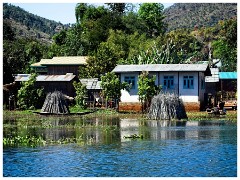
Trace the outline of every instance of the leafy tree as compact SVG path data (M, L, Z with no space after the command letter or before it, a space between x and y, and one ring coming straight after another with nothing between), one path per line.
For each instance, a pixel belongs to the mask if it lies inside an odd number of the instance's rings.
M22 84L22 85L18 92L17 99L18 97L17 104L20 109L30 109L39 108L43 103L45 95L43 91L43 88L36 88L36 86L35 86L37 74L32 74L29 79L28 81L20 83Z
M58 34L54 35L52 39L53 39L56 44L60 46L64 44L65 44L66 40L67 32L66 30L61 30Z
M112 11L118 14L123 14L125 10L126 4L127 3L106 3Z
M82 46L84 50L85 54L94 54L99 47L101 43L106 41L109 36L110 29L117 30L125 30L125 26L122 19L123 15L123 9L125 9L125 4L120 5L120 3L110 3L110 9L107 8L103 6L96 7L92 5L89 5L81 3L77 5L76 10L76 17L81 28L81 38Z
M148 30L149 29L145 26L143 26L144 22L144 20L140 18L139 17L137 13L132 11L128 13L122 17L122 21L124 25L124 31L126 34L130 34L139 33L140 35L145 34Z
M78 24L82 21L80 20L83 20L84 14L87 9L87 4L85 3L78 3L75 8L75 13L76 21Z
M201 49L203 46L201 42L191 34L189 30L176 30L170 32L166 35L166 39L169 40L174 45L175 57L173 57L175 60L174 64L175 63L182 63L189 59L192 61L202 60L201 56L199 59L199 53L201 53Z
M146 110L145 109L150 107L152 97L158 93L160 89L161 88L155 85L156 76L153 76L151 77L148 72L144 71L138 76L138 91L139 99L142 104L142 111Z
M49 56L78 56L87 55L87 52L86 52L84 47L85 45L82 39L82 29L80 25L76 25L71 28L72 29L67 30L63 30L61 31L53 37L54 42L49 49Z
M220 33L219 33L221 37L225 40L230 47L236 48L237 46L237 19L231 19L224 21L225 22L220 21L221 28Z
M67 32L66 42L65 47L65 55L68 56L86 56L88 52L87 51L85 48L85 45L82 39L82 30L81 26L75 25L77 26L75 26Z
M221 21L219 22L220 26L220 31L219 33L220 35L218 40L213 41L212 45L213 49L213 55L215 58L219 58L222 62L222 65L221 70L224 71L236 71L237 69L237 23L236 19L231 19L227 21Z
M28 42L25 46L26 58L28 61L25 68L24 69L24 73L31 73L31 70L30 65L39 61L40 61L43 56L44 50L44 45L43 45L36 41L32 41Z
M86 107L85 98L87 94L87 90L86 85L84 85L80 82L77 83L75 80L73 83L73 85L76 91L76 98L75 96L76 105L82 109L85 109Z
M129 88L129 87L128 83L124 82L121 83L119 77L118 79L117 75L111 72L109 72L107 73L101 77L101 85L103 94L106 100L106 103L111 99L115 100L116 104L116 108L117 110L119 106L118 105L121 95L121 89L125 89L128 90Z
M129 50L128 59L132 61L130 64L139 64L134 60L139 57L141 53L142 52L146 51L153 45L154 41L150 39L145 35L147 34L140 34L136 32L135 33L128 36L129 42Z
M164 17L163 12L164 6L160 3L145 3L141 4L139 9L138 12L140 18L144 20L145 24L145 25L148 29L148 33L150 37L159 35L165 33L166 29L166 25L163 21Z
M123 59L127 58L129 46L128 48L128 39L122 31L116 31L110 30L109 35L110 33L109 37L106 42L102 42L99 46L96 53L88 59L87 64L88 73L90 77L99 77L104 74L111 71L116 66L117 62Z
M212 45L214 49L213 54L214 57L220 59L222 63L221 71L237 71L237 48L233 48L226 43L226 41L222 40L217 40L219 41L214 41Z
M26 40L22 39L18 39L15 41L4 41L3 44L3 82L4 84L13 82L14 79L13 78L12 74L16 74L24 72L24 68L26 67L27 63L26 53L25 50Z

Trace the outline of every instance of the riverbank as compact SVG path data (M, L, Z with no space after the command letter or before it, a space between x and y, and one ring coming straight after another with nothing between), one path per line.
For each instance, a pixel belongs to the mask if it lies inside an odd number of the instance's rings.
M108 137L107 141L109 141L118 134L122 134L121 139L124 137L131 137L136 134L141 138L144 133L144 138L149 138L148 132L143 131L146 128L152 127L185 126L198 125L213 124L217 125L232 124L237 124L237 111L229 111L226 116L211 116L205 112L187 112L188 121L183 120L179 121L175 121L161 120L163 121L150 120L146 118L146 114L132 113L119 113L113 110L101 110L103 109L84 115L80 115L81 112L75 112L70 115L42 115L29 110L23 111L3 111L3 132L4 136L3 141L5 147L25 146L29 146L33 147L37 146L58 144L75 143L79 144L90 143L99 138L100 133L103 137ZM96 137L92 140L92 134L96 132ZM135 129L132 133L128 133L129 129ZM83 113L90 112L85 109Z
M20 111L18 110L11 111L7 110L3 110L3 119L6 120L12 120L19 119L19 118L23 120L44 118L65 117L77 118L80 116L91 116L89 117L96 116L107 116L116 117L127 118L127 117L143 119L147 119L147 118L146 114L126 112L122 113L114 110L107 110L101 109L96 111L90 110L84 110L70 109L71 115L42 115L35 112L40 112L40 110L33 111L31 110ZM187 112L188 121L214 120L229 120L227 121L237 122L237 111L227 111L227 114L222 116L216 116L210 115L206 112Z

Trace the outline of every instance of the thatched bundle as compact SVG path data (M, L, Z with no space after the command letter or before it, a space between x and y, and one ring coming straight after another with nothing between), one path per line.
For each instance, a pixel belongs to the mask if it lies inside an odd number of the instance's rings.
M162 120L181 119L186 119L187 117L186 113L182 100L174 93L164 93L162 92L158 95L153 97L153 99L152 99L148 115L149 120L150 119Z
M41 113L58 114L69 114L69 111L67 103L65 99L65 96L59 91L55 91L47 94L46 98L41 110Z

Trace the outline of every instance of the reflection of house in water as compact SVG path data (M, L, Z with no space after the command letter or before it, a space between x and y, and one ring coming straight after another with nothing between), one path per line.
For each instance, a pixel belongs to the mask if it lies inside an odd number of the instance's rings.
M185 121L179 121L159 120L161 121L153 120L147 120L143 122L140 121L136 119L137 120L127 119L121 119L120 123L121 131L121 140L125 142L124 136L129 136L135 134L139 135L142 134L144 138L144 139L159 140L181 139L202 139L217 136L219 136L219 130L214 130L211 128L202 128L205 130L201 130L201 126L206 126L204 125L213 126L218 126L223 122L218 123L220 122L215 122L208 124L205 123L207 122Z
M120 128L121 140L125 139L124 138L124 136L130 136L134 134L140 135L139 134L140 121L137 119L121 119L120 122Z
M84 140L85 144L89 142L96 143L110 144L114 142L119 142L132 141L128 138L124 138L124 136L128 137L134 134L143 135L144 140L161 140L192 139L200 140L203 139L209 139L209 137L219 137L221 132L220 132L219 128L214 128L214 126L218 126L224 124L224 122L218 121L207 121L201 122L191 121L187 121L151 120L128 119L124 119L116 118L108 119L101 117L94 117L90 119L82 119L78 121L74 120L65 120L57 119L51 122L50 128L45 129L45 139L51 139L55 141L66 138L74 138L78 139L80 137ZM61 125L65 125L67 124L72 126L75 128L59 128ZM206 128L201 128L204 126L209 126ZM58 128L52 128L54 126Z

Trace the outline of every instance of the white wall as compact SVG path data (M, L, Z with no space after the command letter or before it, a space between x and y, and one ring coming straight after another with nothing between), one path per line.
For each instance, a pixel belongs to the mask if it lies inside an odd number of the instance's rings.
M126 76L135 76L135 88L130 90L129 92L125 90L121 90L121 99L120 97L121 102L139 102L137 92L138 94L138 86L137 81L138 83L138 77L139 73L135 72L136 73L125 73L121 74L121 82L123 82Z
M203 73L199 73L200 77L198 81L198 72L161 72L157 73L150 73L150 75L156 75L156 79L155 84L158 85L162 85L163 87L164 81L164 76L174 76L174 89L169 91L179 93L180 99L181 97L184 102L199 102L200 100L198 96L198 92L201 99L204 98L204 92L206 91L201 89L201 78L205 79L204 78L204 74ZM138 95L137 96L138 90L138 84L137 86L138 77L139 73L125 73L121 74L121 82L124 81L125 76L135 76L135 81L136 79L135 85L135 89L131 89L129 93L125 90L121 90L122 95L121 96L121 101L124 102L139 102ZM183 76L193 76L194 78L194 89L183 89Z
M121 90L121 99L120 97L121 102L139 102L139 96L137 94L133 95L132 94L131 96L129 92L125 90Z

